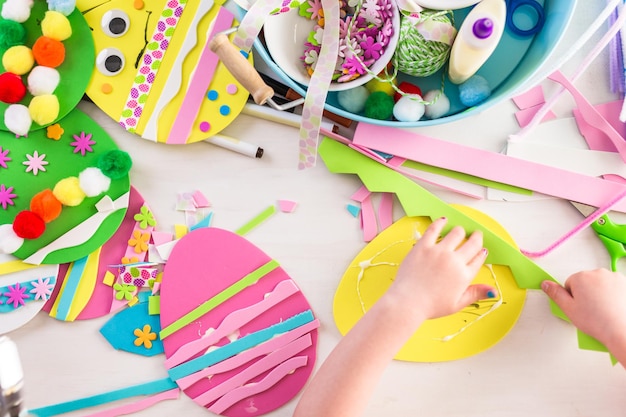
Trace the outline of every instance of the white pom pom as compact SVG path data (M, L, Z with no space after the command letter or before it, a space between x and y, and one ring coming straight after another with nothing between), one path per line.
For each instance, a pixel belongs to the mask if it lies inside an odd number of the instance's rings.
M27 136L31 126L32 121L28 107L20 104L12 104L5 109L4 122L7 128L17 136Z
M4 19L11 20L21 23L25 22L30 17L31 9L33 5L33 0L7 0L2 7L1 15Z
M24 239L16 235L13 229L12 224L4 224L0 226L0 254L11 254L15 252L22 246Z
M409 94L401 97L395 104L393 108L393 115L398 121L407 122L414 122L419 120L424 115L425 107L423 103L421 103L422 97L416 94Z
M108 190L110 185L111 179L102 173L100 169L94 167L90 167L82 171L79 175L79 185L81 189L87 197L94 197Z
M59 84L60 80L59 72L53 68L42 66L35 66L28 76L28 89L33 96L46 95L52 95Z
M441 117L448 113L450 109L450 102L447 96L440 90L432 90L427 92L424 96L424 101L429 102L434 102L431 104L427 104L425 111L425 116L430 119L436 119Z

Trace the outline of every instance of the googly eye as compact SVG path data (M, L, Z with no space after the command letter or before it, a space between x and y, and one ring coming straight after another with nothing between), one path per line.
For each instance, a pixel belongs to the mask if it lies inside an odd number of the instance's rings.
M103 16L101 22L101 27L103 31L107 36L115 38L123 36L128 30L130 25L130 20L128 14L122 10L117 9L113 9L106 12Z
M96 59L96 67L101 74L108 76L114 76L121 72L124 67L125 63L125 59L123 53L119 50L115 48L106 48L101 51L98 55Z

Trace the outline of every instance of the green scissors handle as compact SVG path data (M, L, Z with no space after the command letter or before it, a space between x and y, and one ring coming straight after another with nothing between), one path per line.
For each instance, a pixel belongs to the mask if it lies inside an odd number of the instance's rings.
M626 241L626 225L618 224L611 221L607 215L603 215L590 225L596 233L609 253L611 260L611 267L612 271L617 271L617 264L618 260L626 256L626 249L625 245Z

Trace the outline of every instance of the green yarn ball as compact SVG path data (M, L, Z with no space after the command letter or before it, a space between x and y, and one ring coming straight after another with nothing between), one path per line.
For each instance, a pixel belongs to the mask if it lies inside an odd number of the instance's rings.
M22 24L18 22L12 20L4 19L0 19L0 50L5 50L13 46L22 45L24 44L26 37L26 31Z
M114 180L122 178L128 174L132 165L132 161L130 155L126 152L119 150L112 150L102 154L98 160L98 167L104 175Z
M383 120L388 120L392 118L394 103L393 97L383 92L378 91L370 94L365 103L365 116L372 119Z
M419 19L408 17L403 15L401 19L400 35L393 59L394 64L399 71L413 76L424 77L434 74L445 65L449 58L451 46L445 43L436 41L428 41L419 32L415 25L428 20L454 25L448 13L442 13L441 11L423 10Z

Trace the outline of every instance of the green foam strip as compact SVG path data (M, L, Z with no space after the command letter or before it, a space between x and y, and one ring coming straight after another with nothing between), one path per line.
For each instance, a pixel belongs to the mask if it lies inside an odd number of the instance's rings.
M234 232L238 235L245 235L276 212L276 206L269 206L262 212L255 217L247 223Z

